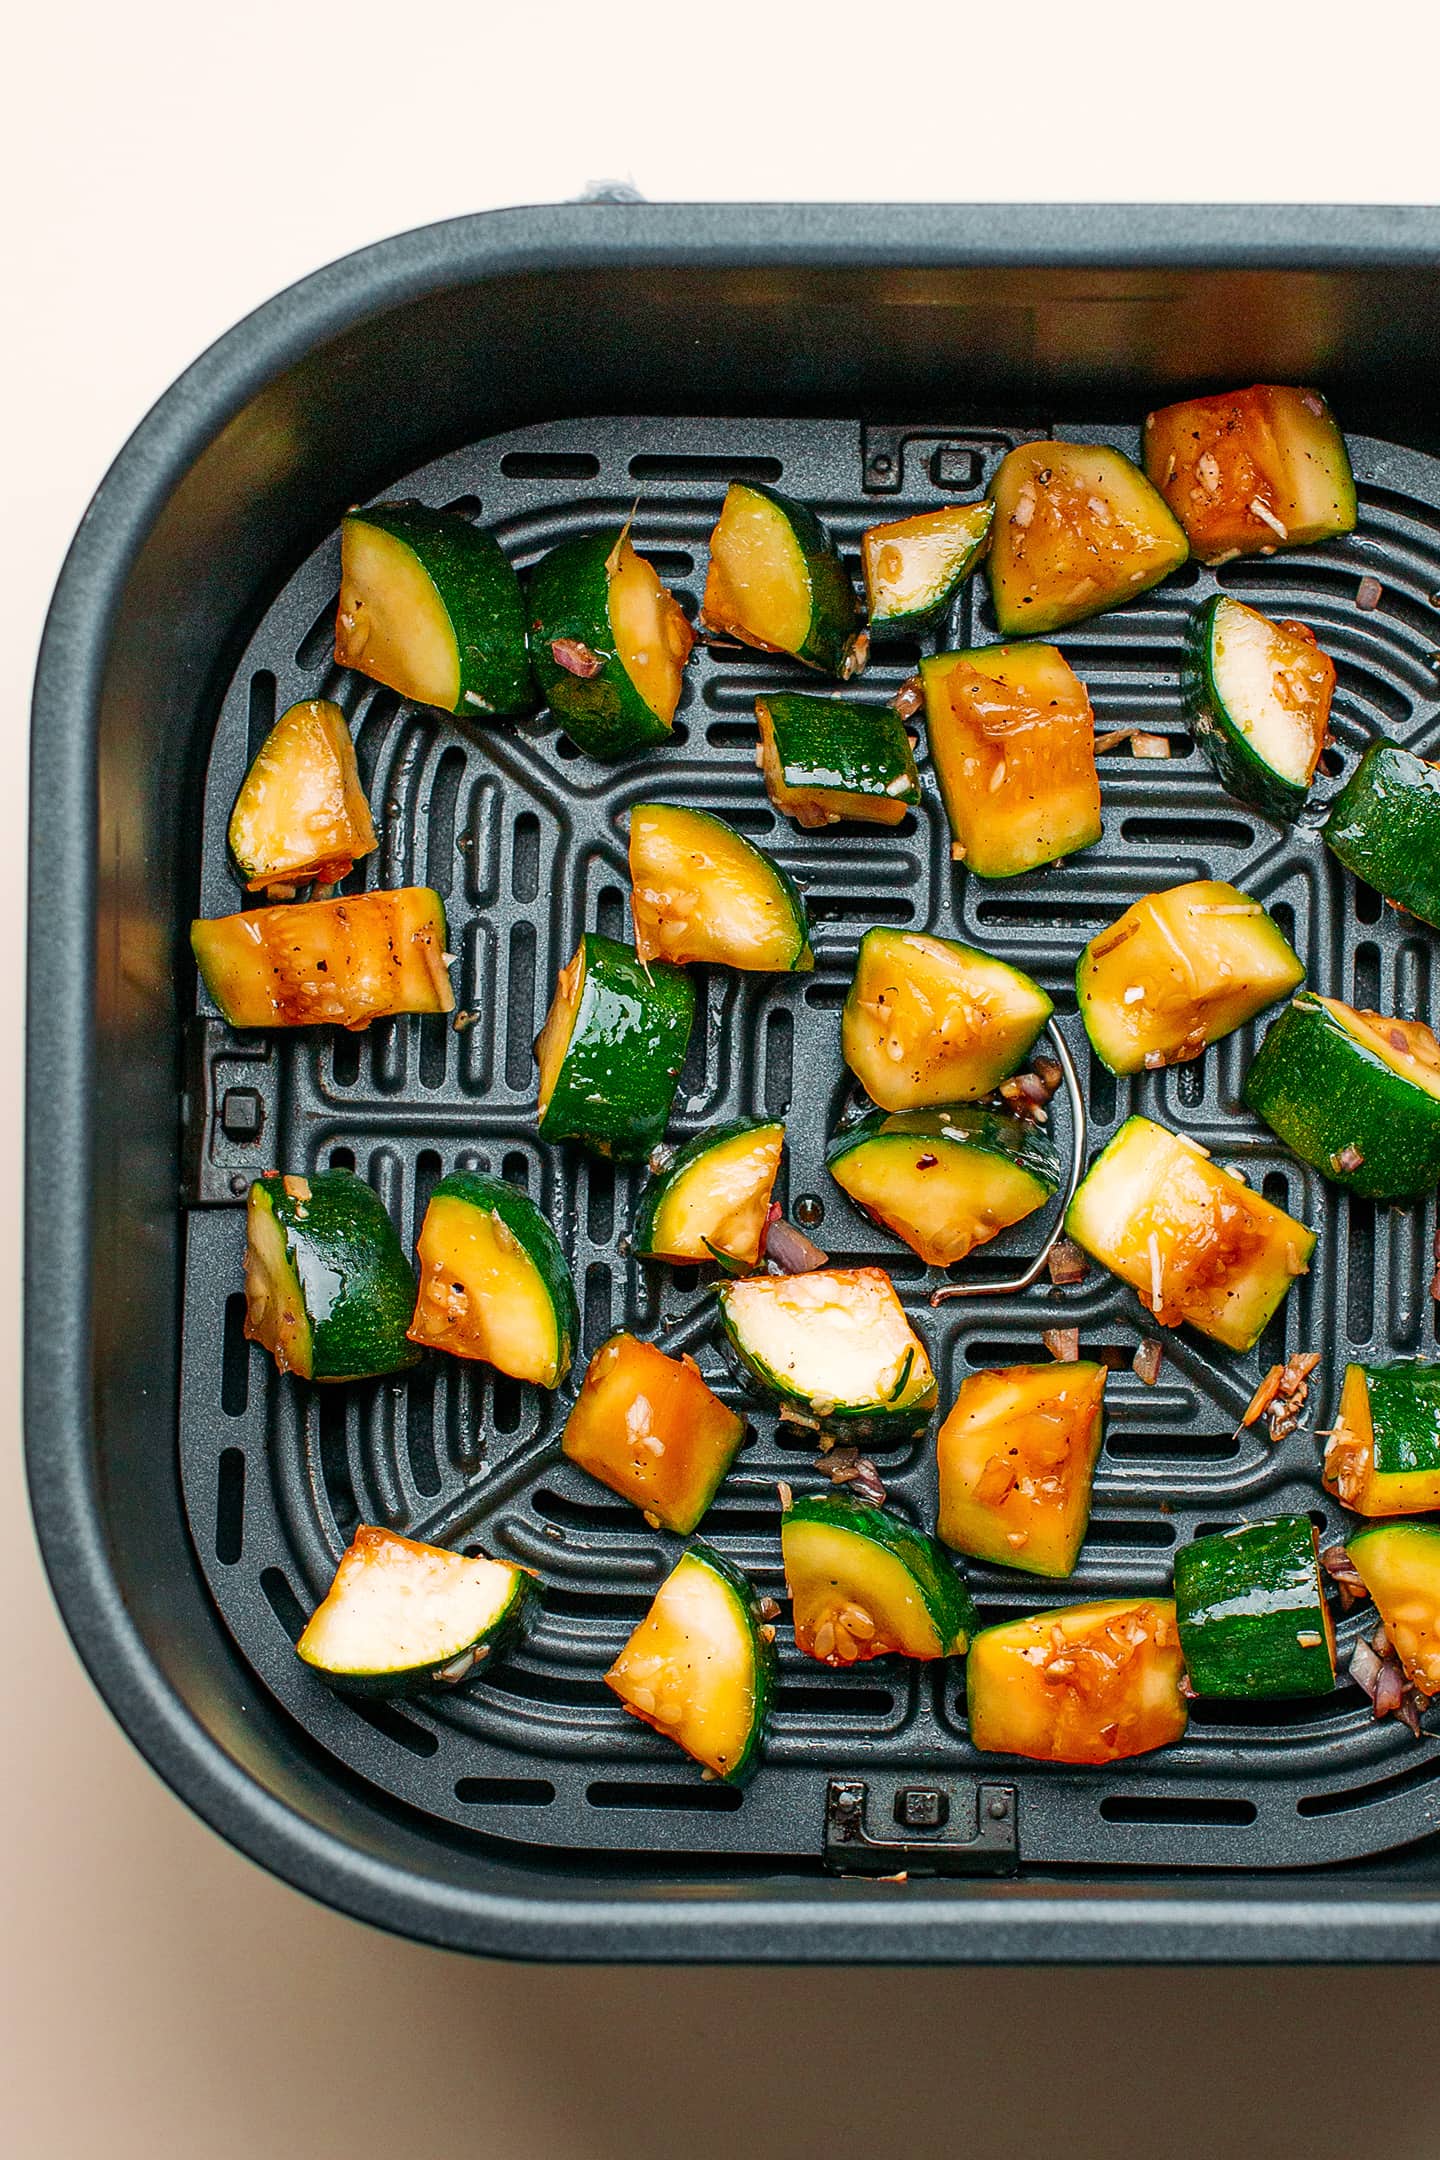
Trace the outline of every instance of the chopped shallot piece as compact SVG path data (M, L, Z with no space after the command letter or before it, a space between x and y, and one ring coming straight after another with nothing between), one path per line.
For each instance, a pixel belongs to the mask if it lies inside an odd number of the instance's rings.
M1059 1286L1071 1285L1084 1280L1088 1270L1086 1259L1078 1246L1068 1238L1060 1237L1053 1244L1047 1257L1047 1266L1052 1284Z
M1153 1386L1157 1383L1162 1366L1163 1348L1159 1338L1145 1337L1138 1346L1133 1359L1133 1369L1144 1385Z
M766 1259L784 1273L801 1274L824 1268L829 1256L800 1230L778 1214L768 1225L764 1249Z
M1322 1569L1335 1586L1341 1599L1342 1609L1348 1610L1351 1606L1365 1601L1369 1593L1345 1546L1337 1544L1322 1549L1319 1557Z
M1132 737L1132 752L1135 757L1147 759L1167 759L1171 756L1170 744L1167 737L1158 734L1135 732Z
M831 1452L817 1460L814 1467L825 1472L834 1484L851 1487L857 1497L875 1506L883 1506L888 1491L874 1462L851 1447L833 1447Z
M578 638L560 637L551 641L550 650L555 664L579 679L589 679L599 674L604 666L604 659Z
M1331 1155L1331 1166L1336 1172L1348 1174L1358 1170L1364 1162L1363 1152L1353 1144L1348 1144Z
M1360 580L1356 593L1356 606L1363 611L1372 611L1377 608L1383 595L1383 588L1379 580L1371 576L1365 576Z
M924 691L921 677L917 675L908 678L899 687L892 701L892 708L902 720L907 720L917 714L924 706Z
M1079 1332L1077 1327L1048 1329L1042 1332L1042 1341L1054 1359L1059 1362L1076 1362L1079 1358Z

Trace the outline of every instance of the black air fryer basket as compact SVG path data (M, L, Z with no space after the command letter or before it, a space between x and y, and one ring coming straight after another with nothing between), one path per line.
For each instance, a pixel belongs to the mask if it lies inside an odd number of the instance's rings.
M727 815L805 881L817 937L813 977L699 976L701 1007L671 1136L747 1112L787 1117L786 1191L837 1260L885 1263L931 1344L945 1402L970 1368L1034 1357L1042 1327L1078 1324L1089 1343L1134 1347L1134 1300L1094 1271L1080 1291L1001 1291L1045 1232L1037 1217L960 1271L995 1294L929 1309L927 1272L852 1209L823 1171L824 1138L843 1097L837 1014L862 929L876 922L958 934L1038 976L1081 1073L1094 1146L1134 1108L1181 1126L1322 1232L1316 1265L1248 1359L1170 1338L1157 1387L1118 1369L1090 1536L1073 1587L970 1569L986 1617L1125 1588L1163 1589L1178 1545L1201 1530L1292 1507L1337 1530L1310 1436L1235 1430L1260 1373L1293 1349L1325 1350L1314 1423L1328 1424L1344 1357L1434 1356L1433 1207L1388 1210L1338 1195L1236 1107L1253 1026L1193 1064L1117 1082L1090 1059L1070 988L1075 955L1101 922L1153 887L1213 874L1259 895L1307 960L1313 985L1367 1006L1431 1016L1434 936L1343 877L1310 827L1281 830L1224 794L1182 727L1175 670L1186 613L1217 588L1314 624L1339 667L1331 791L1371 735L1440 748L1440 216L1426 211L709 208L597 204L472 218L391 241L320 273L244 322L181 379L125 448L79 532L53 606L36 687L30 973L27 1423L35 1514L58 1602L99 1688L149 1761L210 1824L279 1874L353 1914L457 1948L553 1957L778 1959L1431 1958L1440 1948L1440 1738L1374 1722L1353 1685L1317 1702L1199 1705L1181 1746L1100 1772L996 1763L969 1747L958 1669L885 1663L832 1674L782 1648L779 1708L764 1766L744 1796L712 1783L624 1715L600 1678L676 1551L558 1455L564 1403L442 1359L399 1381L325 1392L283 1381L242 1335L243 1193L256 1170L351 1165L373 1180L408 1235L447 1170L483 1166L527 1188L561 1230L582 1302L582 1356L620 1324L694 1355L723 1394L712 1299L693 1281L627 1255L636 1177L536 1140L531 1038L581 928L624 934L626 809L657 790ZM852 554L866 523L982 493L1006 448L1028 434L1135 444L1149 404L1254 379L1318 383L1348 431L1360 494L1357 533L1302 551L1186 572L1064 638L1104 729L1139 725L1170 738L1169 762L1104 761L1105 840L1067 865L991 886L954 868L933 777L901 827L799 835L771 810L754 768L753 699L794 672L756 651L697 650L671 747L616 768L584 760L548 721L483 731L415 708L331 663L340 513L382 491L460 507L495 530L522 570L559 539L637 510L633 536L694 613L710 529L729 478L758 475L815 504ZM230 1031L195 987L187 923L238 906L223 833L245 763L279 709L322 691L345 704L382 836L363 883L430 883L447 899L464 1033L436 1019L270 1037ZM326 1692L291 1647L358 1519L525 1561L544 1577L541 1614L520 1652L441 1700L352 1702ZM704 1528L767 1592L780 1589L775 1482L821 1486L809 1436L763 1415ZM933 1520L933 1448L922 1442L878 1458L897 1508ZM916 665L916 646L879 646L861 695L885 699ZM940 645L994 636L982 584L970 582Z

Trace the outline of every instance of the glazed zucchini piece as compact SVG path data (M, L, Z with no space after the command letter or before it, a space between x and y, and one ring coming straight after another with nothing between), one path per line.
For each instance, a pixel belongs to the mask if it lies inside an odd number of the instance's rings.
M703 628L767 651L784 653L833 676L848 680L864 666L866 642L859 629L854 590L832 537L809 507L759 482L731 482L710 541L710 559L702 606Z
M563 542L538 562L528 581L531 655L543 697L561 725L582 750L598 760L613 760L669 739L694 638L685 614L651 565L632 546L627 525Z
M316 699L293 704L275 723L252 762L233 808L228 831L229 846L250 890L272 892L276 898L290 898L299 884L336 883L378 845L369 805L359 777L353 742L344 713L332 700Z
M1335 1647L1333 1626L1323 1590L1316 1529L1307 1514L1292 1514L1195 1539L1176 1553L1174 1579L1178 1631L1190 1682L1199 1695L1239 1700L1328 1694L1335 1686Z
M669 1165L649 1179L640 1199L632 1245L640 1257L678 1263L701 1263L714 1260L750 1269L758 1265L785 1136L783 1123L766 1120L737 1120L696 1135L681 1148Z
M519 1566L437 1548L373 1526L360 1525L328 1591L297 1642L298 1656L337 1689L361 1694L403 1694L431 1684L453 1684L500 1653L518 1632L531 1586L530 1574Z
M965 1653L979 1622L964 1578L932 1538L876 1507L834 1489L822 1495L800 1498L787 1508L782 1519L781 1544L796 1643L803 1654L832 1667L845 1667L880 1656L897 1655L927 1661Z
M979 1632L972 1643L966 1672L970 1737L977 1750L1080 1765L1103 1765L1179 1741L1187 1726L1187 1705L1181 1686L1184 1673L1172 1600L1152 1598L1123 1598L1059 1608Z
M953 837L952 855L980 877L1009 878L1093 845L1102 837L1101 798L1095 759L1093 712L1084 686L1055 646L1037 642L1001 645L935 655L921 660L929 745Z
M404 1013L449 1013L453 1008L445 912L440 896L428 887L367 892L350 897L275 906L191 924L191 947L207 991L231 1026L246 1028L303 1026L331 1023L361 1031L377 1019Z
M632 807L629 823L629 858L636 951L640 961L706 962L754 972L804 972L814 968L807 911L798 886L772 858L715 815L675 805L644 803Z
M1303 623L1274 620L1224 595L1213 597L1191 619L1181 677L1183 707L1200 745L1227 791L1277 820L1293 820L1301 813L1328 737L1330 708L1336 680L1335 665Z
M1050 441L1023 443L1005 456L990 487L995 510L988 567L994 617L1003 636L1040 636L1138 597L1186 561L1190 552L1184 533L1165 503L1138 468L1115 448Z
M1339 1410L1325 1444L1323 1479L1327 1489L1353 1512L1375 1518L1440 1510L1440 1365L1410 1359L1381 1365L1347 1364Z
M776 1403L791 1420L846 1437L898 1442L923 1430L939 1396L926 1346L910 1324L888 1275L877 1267L822 1269L799 1275L757 1275L724 1283L717 1291L725 1335L741 1369L762 1397Z
M1334 801L1323 832L1326 844L1341 864L1398 908L1432 926L1440 927L1440 770L1392 742L1373 743Z
M1357 512L1355 488L1344 440L1324 400L1312 389L1258 384L1247 389L1186 400L1150 413L1144 426L1143 451L1146 472L1184 528L1197 559L1216 564L1246 553L1273 553L1278 546L1304 544L1354 529Z
M1210 1161L1198 1144L1144 1117L1130 1117L1089 1169L1066 1214L1066 1233L1089 1254L1137 1291L1141 1303L1162 1326L1188 1325L1232 1350L1245 1351L1254 1345L1297 1277L1307 1272L1316 1234Z
M973 1100L988 1094L1020 1067L1053 1010L1052 1001L1032 979L1003 962L960 943L932 935L878 928L865 932L842 1016L842 1055L851 1070L882 1109L897 1112Z
M1395 1523L1360 1530L1348 1542L1347 1551L1378 1610L1391 1645L1413 1687L1426 1699L1440 1693L1440 1528L1429 1524Z
M569 1459L666 1529L687 1536L699 1523L742 1443L746 1423L713 1394L690 1357L670 1358L657 1347L623 1331L611 1337L593 1355L562 1436L562 1450Z
M1426 1024L1354 1008L1341 1001L1306 992L1298 996L1268 1031L1243 1083L1243 1099L1298 1156L1328 1179L1368 1198L1389 1200L1423 1197L1440 1183L1440 1043Z
M865 706L829 697L786 693L756 699L760 765L769 797L776 808L806 829L818 829L846 820L896 826L921 796L911 741L898 714L890 706Z
M694 1013L694 986L682 970L659 961L646 965L632 950L595 932L587 932L559 977L547 1018L535 1045L539 1074L539 1133L548 1142L575 1138L603 1156L625 1159L644 1158L662 1138L686 1054Z
M1186 883L1138 900L1087 945L1075 971L1080 1016L1097 1057L1113 1072L1126 1073L1188 1061L1296 987L1303 979L1303 965L1261 904L1229 883L1207 880Z
M1102 1363L1080 1360L982 1370L967 1377L938 1435L939 1503L937 1534L944 1545L977 1558L1048 1577L1063 1577L1073 1573L1088 1524L1094 1471L1103 1439L1103 1402L1107 1370Z
M527 1196L502 1180L466 1170L443 1178L432 1192L417 1244L422 1278L409 1332L411 1342L465 1359L483 1361L511 1377L549 1389L558 1387L568 1372L580 1328L571 1272L551 1227Z
M758 1765L774 1683L773 1628L767 1630L749 1581L714 1549L696 1539L683 1554L605 1678L629 1713L667 1738L720 1779L742 1784Z
M247 1206L245 1335L268 1351L281 1372L316 1381L340 1381L389 1374L414 1364L420 1354L405 1338L415 1296L415 1274L384 1205L371 1187L352 1171L338 1169L304 1175L267 1173L251 1182Z
M947 1108L896 1113L876 1111L833 1135L826 1157L831 1176L873 1221L890 1230L931 1266L949 1266L1045 1205L1059 1187L1061 1169L1054 1147L1042 1129L1008 1113L961 1103Z
M416 502L381 503L346 516L341 527L342 567L334 653L338 665L355 669L412 700L447 711L486 719L521 716L534 710L536 699L527 646L524 604L517 575L493 535L456 513L434 510Z
M981 559L988 544L994 506L989 500L976 503L947 505L867 529L862 536L861 555L870 629L873 635L910 635L931 629L946 616L963 582Z

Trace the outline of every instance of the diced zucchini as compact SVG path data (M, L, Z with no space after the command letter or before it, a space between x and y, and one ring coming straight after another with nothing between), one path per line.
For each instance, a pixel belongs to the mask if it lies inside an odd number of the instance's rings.
M1066 1233L1091 1256L1137 1290L1141 1304L1164 1326L1188 1324L1227 1347L1242 1352L1254 1345L1297 1277L1307 1272L1316 1234L1211 1162L1198 1144L1142 1116L1126 1120L1089 1170L1066 1214Z
M337 1169L303 1176L267 1173L251 1182L247 1207L245 1334L270 1352L279 1370L316 1382L366 1378L401 1370L419 1359L405 1335L415 1299L415 1273L382 1201L367 1183L350 1170Z
M353 512L341 523L342 575L335 639L335 659L415 701L476 718L515 717L533 711L536 701L526 641L525 610L517 575L493 535L456 513L434 510L415 502L395 502Z
M1383 1200L1423 1197L1440 1183L1440 1043L1426 1024L1356 1009L1340 1001L1307 992L1297 997L1269 1030L1246 1076L1242 1098L1296 1154L1328 1179L1362 1195Z
M965 1380L938 1436L939 1499L938 1536L945 1545L974 1557L1049 1577L1065 1577L1074 1571L1088 1523L1094 1470L1103 1440L1103 1402L1107 1371L1103 1364L1082 1360L976 1371Z
M623 1159L643 1158L662 1139L688 1046L695 1004L693 985L683 971L658 960L647 965L628 948L598 933L587 932L561 975L535 1051L539 1068L539 1132L546 1141L577 1139L601 1155Z
M935 655L921 660L929 745L954 840L953 855L979 877L1009 878L1093 845L1102 837L1101 798L1095 760L1093 715L1085 688L1055 646L1037 642L1001 645Z
M814 968L807 912L798 886L774 860L715 815L674 805L642 803L631 808L629 826L629 861L637 957L642 961L705 962L756 972L802 972Z
M703 627L767 651L786 653L823 672L848 680L864 665L865 644L859 629L853 586L832 538L809 507L759 482L731 482L710 541L710 559L702 606Z
M1186 400L1151 413L1144 424L1145 469L1185 529L1194 553L1204 563L1219 563L1240 555L1304 544L1354 529L1357 512L1354 484L1344 440L1324 400L1314 390L1258 384L1247 389Z
M1391 1645L1416 1692L1429 1699L1440 1692L1440 1528L1429 1524L1397 1523L1359 1530L1348 1542L1347 1550L1379 1612Z
M1060 1168L1054 1147L1042 1129L1008 1113L959 1103L948 1108L896 1113L877 1111L834 1134L826 1157L830 1173L850 1198L876 1222L890 1230L930 1265L946 1267L1045 1205L1059 1186Z
M1181 1684L1184 1672L1172 1600L1150 1598L1122 1598L1051 1610L980 1632L972 1642L966 1675L970 1738L978 1750L1081 1765L1103 1765L1179 1741L1187 1726L1187 1707Z
M694 637L684 613L652 567L631 545L628 524L563 542L538 562L529 579L530 649L542 694L557 719L582 750L598 760L613 760L670 738Z
M1080 1015L1095 1053L1113 1072L1126 1073L1178 1063L1200 1056L1207 1045L1230 1033L1303 981L1304 967L1261 904L1226 882L1206 880L1186 883L1138 900L1088 944L1076 968L1076 984Z
M670 1358L654 1345L622 1332L611 1337L593 1355L562 1437L562 1450L570 1460L669 1530L685 1536L698 1525L743 1440L746 1423L713 1394L690 1357Z
M991 485L995 513L988 568L996 624L1004 636L1039 636L1135 598L1187 561L1189 544L1164 501L1131 461L1111 447L1048 441L1021 444L1005 456Z
M1188 1674L1195 1692L1204 1696L1247 1699L1319 1695L1331 1692L1335 1683L1334 1631L1322 1584L1316 1530L1307 1514L1292 1514L1195 1539L1177 1551L1174 1570L1177 1623Z
M1053 1009L1051 1000L1032 979L1003 962L957 942L931 935L878 928L865 932L842 1016L842 1052L847 1065L882 1109L902 1111L973 1100L990 1093L1023 1062Z
M361 1031L377 1019L403 1013L449 1013L455 1001L449 977L445 910L439 895L427 887L366 892L350 897L275 906L191 924L191 945L205 988L231 1026L246 1028L303 1026L330 1023Z
M1440 928L1440 770L1392 742L1373 742L1334 801L1324 829L1324 841L1341 864L1399 909Z
M1181 677L1183 706L1199 743L1227 791L1278 820L1294 820L1302 810L1328 738L1329 715L1336 677L1335 665L1305 625L1291 621L1277 622L1224 595L1211 598L1191 619Z
M851 1438L904 1439L923 1431L938 1398L937 1384L924 1343L911 1326L888 1275L877 1267L822 1269L800 1275L757 1275L721 1284L717 1292L725 1334L745 1375L765 1398L779 1404L791 1419Z
M835 1668L889 1654L930 1661L965 1652L978 1624L973 1602L962 1575L933 1539L877 1507L836 1490L794 1501L782 1517L781 1544L796 1643L803 1654Z
M300 884L337 883L378 844L368 802L360 781L353 743L344 713L332 700L316 699L293 704L275 723L250 766L232 811L228 834L230 849L251 891L274 890L276 897L289 898Z
M1336 1422L1326 1438L1323 1475L1325 1486L1348 1508L1367 1517L1387 1517L1440 1510L1440 1366L1412 1359L1380 1365L1347 1364Z
M347 1692L395 1695L433 1684L454 1684L479 1665L497 1656L518 1630L532 1581L527 1571L516 1565L451 1552L372 1526L360 1525L325 1597L296 1643L299 1657L329 1683Z
M570 1269L552 1228L525 1194L498 1179L469 1171L452 1173L437 1184L429 1202L417 1246L422 1276L409 1339L458 1357L486 1362L513 1378L553 1390L567 1374L580 1327Z
M976 503L951 504L867 529L862 537L861 554L871 634L908 635L930 629L946 616L963 582L983 556L989 537L994 505L988 500Z
M642 1257L678 1263L731 1262L747 1268L757 1266L784 1143L784 1124L763 1119L729 1122L696 1135L681 1148L667 1168L653 1175L642 1193L633 1236L633 1250Z
M724 1782L742 1783L758 1765L774 1682L773 1629L766 1630L751 1584L727 1560L698 1539L683 1554L605 1678L629 1713L673 1742Z
M911 742L902 721L890 706L864 706L837 698L787 693L756 699L761 769L771 803L806 829L818 829L846 820L895 826L921 797Z

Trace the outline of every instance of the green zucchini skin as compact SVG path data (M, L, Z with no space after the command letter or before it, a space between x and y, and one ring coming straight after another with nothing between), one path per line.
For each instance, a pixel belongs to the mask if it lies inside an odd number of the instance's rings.
M843 797L870 798L897 823L907 808L921 801L918 773L905 725L891 707L870 707L840 699L804 693L781 693L761 699L770 721L783 793L835 799L837 815L864 815L862 810L844 805Z
M786 1525L812 1524L843 1531L877 1546L895 1558L912 1579L947 1654L963 1654L979 1627L978 1614L967 1583L943 1548L934 1539L882 1509L847 1495L842 1489L797 1498L786 1512Z
M833 537L815 512L807 505L760 481L745 481L746 491L769 501L784 515L807 568L812 606L809 632L793 657L818 670L841 678L854 671L853 656L858 629L858 613L854 589Z
M748 1631L754 1662L754 1704L748 1738L738 1761L723 1775L723 1782L739 1786L748 1782L758 1768L775 1692L777 1659L772 1634L767 1636L757 1594L747 1577L714 1547L701 1538L692 1538L686 1547L686 1557L708 1569L730 1591L732 1600Z
M1403 1360L1362 1367L1372 1424L1375 1472L1382 1477L1440 1473L1440 1365L1417 1360Z
M474 718L517 718L532 714L538 704L526 634L525 605L518 576L493 534L453 512L437 511L415 501L377 504L352 515L355 521L382 530L409 547L429 576L450 619L460 658L460 693L453 711Z
M672 728L653 711L631 679L619 653L609 611L610 561L625 529L619 526L563 542L544 556L529 574L528 589L530 655L543 700L583 752L608 763L670 739ZM598 673L588 678L577 677L556 662L551 645L561 638L580 642L603 662Z
M567 1050L538 1131L545 1141L578 1140L606 1157L623 1160L645 1158L663 1137L688 1046L695 1008L694 984L685 970L661 961L642 964L631 949L597 932L587 932L582 941L585 955L583 987Z
M1198 1694L1226 1698L1291 1697L1328 1694L1335 1686L1332 1638L1317 1559L1315 1531L1308 1515L1293 1514L1196 1539L1175 1554L1175 1593L1178 1629L1191 1683Z
M1369 1199L1394 1200L1423 1196L1440 1184L1440 1101L1394 1070L1348 1031L1316 996L1302 992L1270 1027L1243 1081L1242 1100L1301 1158L1329 1180ZM1357 1149L1363 1160L1351 1171L1337 1166L1348 1148Z
M353 1171L336 1169L288 1179L270 1172L251 1183L249 1212L268 1214L281 1238L292 1279L290 1294L303 1306L308 1324L311 1370L301 1376L324 1382L369 1378L402 1370L418 1362L421 1352L405 1338L415 1301L416 1275L387 1211L375 1191Z
M506 1181L475 1171L454 1171L440 1180L431 1193L430 1200L453 1199L499 1219L521 1247L538 1274L555 1320L558 1351L559 1380L563 1380L579 1339L579 1315L572 1274L567 1259L551 1225L528 1195Z
M659 1211L667 1197L691 1167L713 1151L747 1134L766 1132L779 1122L771 1118L729 1120L693 1136L681 1146L667 1167L649 1178L641 1194L632 1235L632 1249L640 1257L666 1257L655 1253L656 1222Z
M1214 640L1217 618L1226 597L1217 594L1191 615L1181 660L1181 702L1185 718L1220 781L1229 793L1281 823L1294 822L1303 810L1310 790L1277 774L1255 750L1229 712L1214 672Z
M1440 771L1397 744L1381 741L1371 745L1333 803L1323 834L1327 846L1344 867L1400 908L1433 927L1440 926Z

